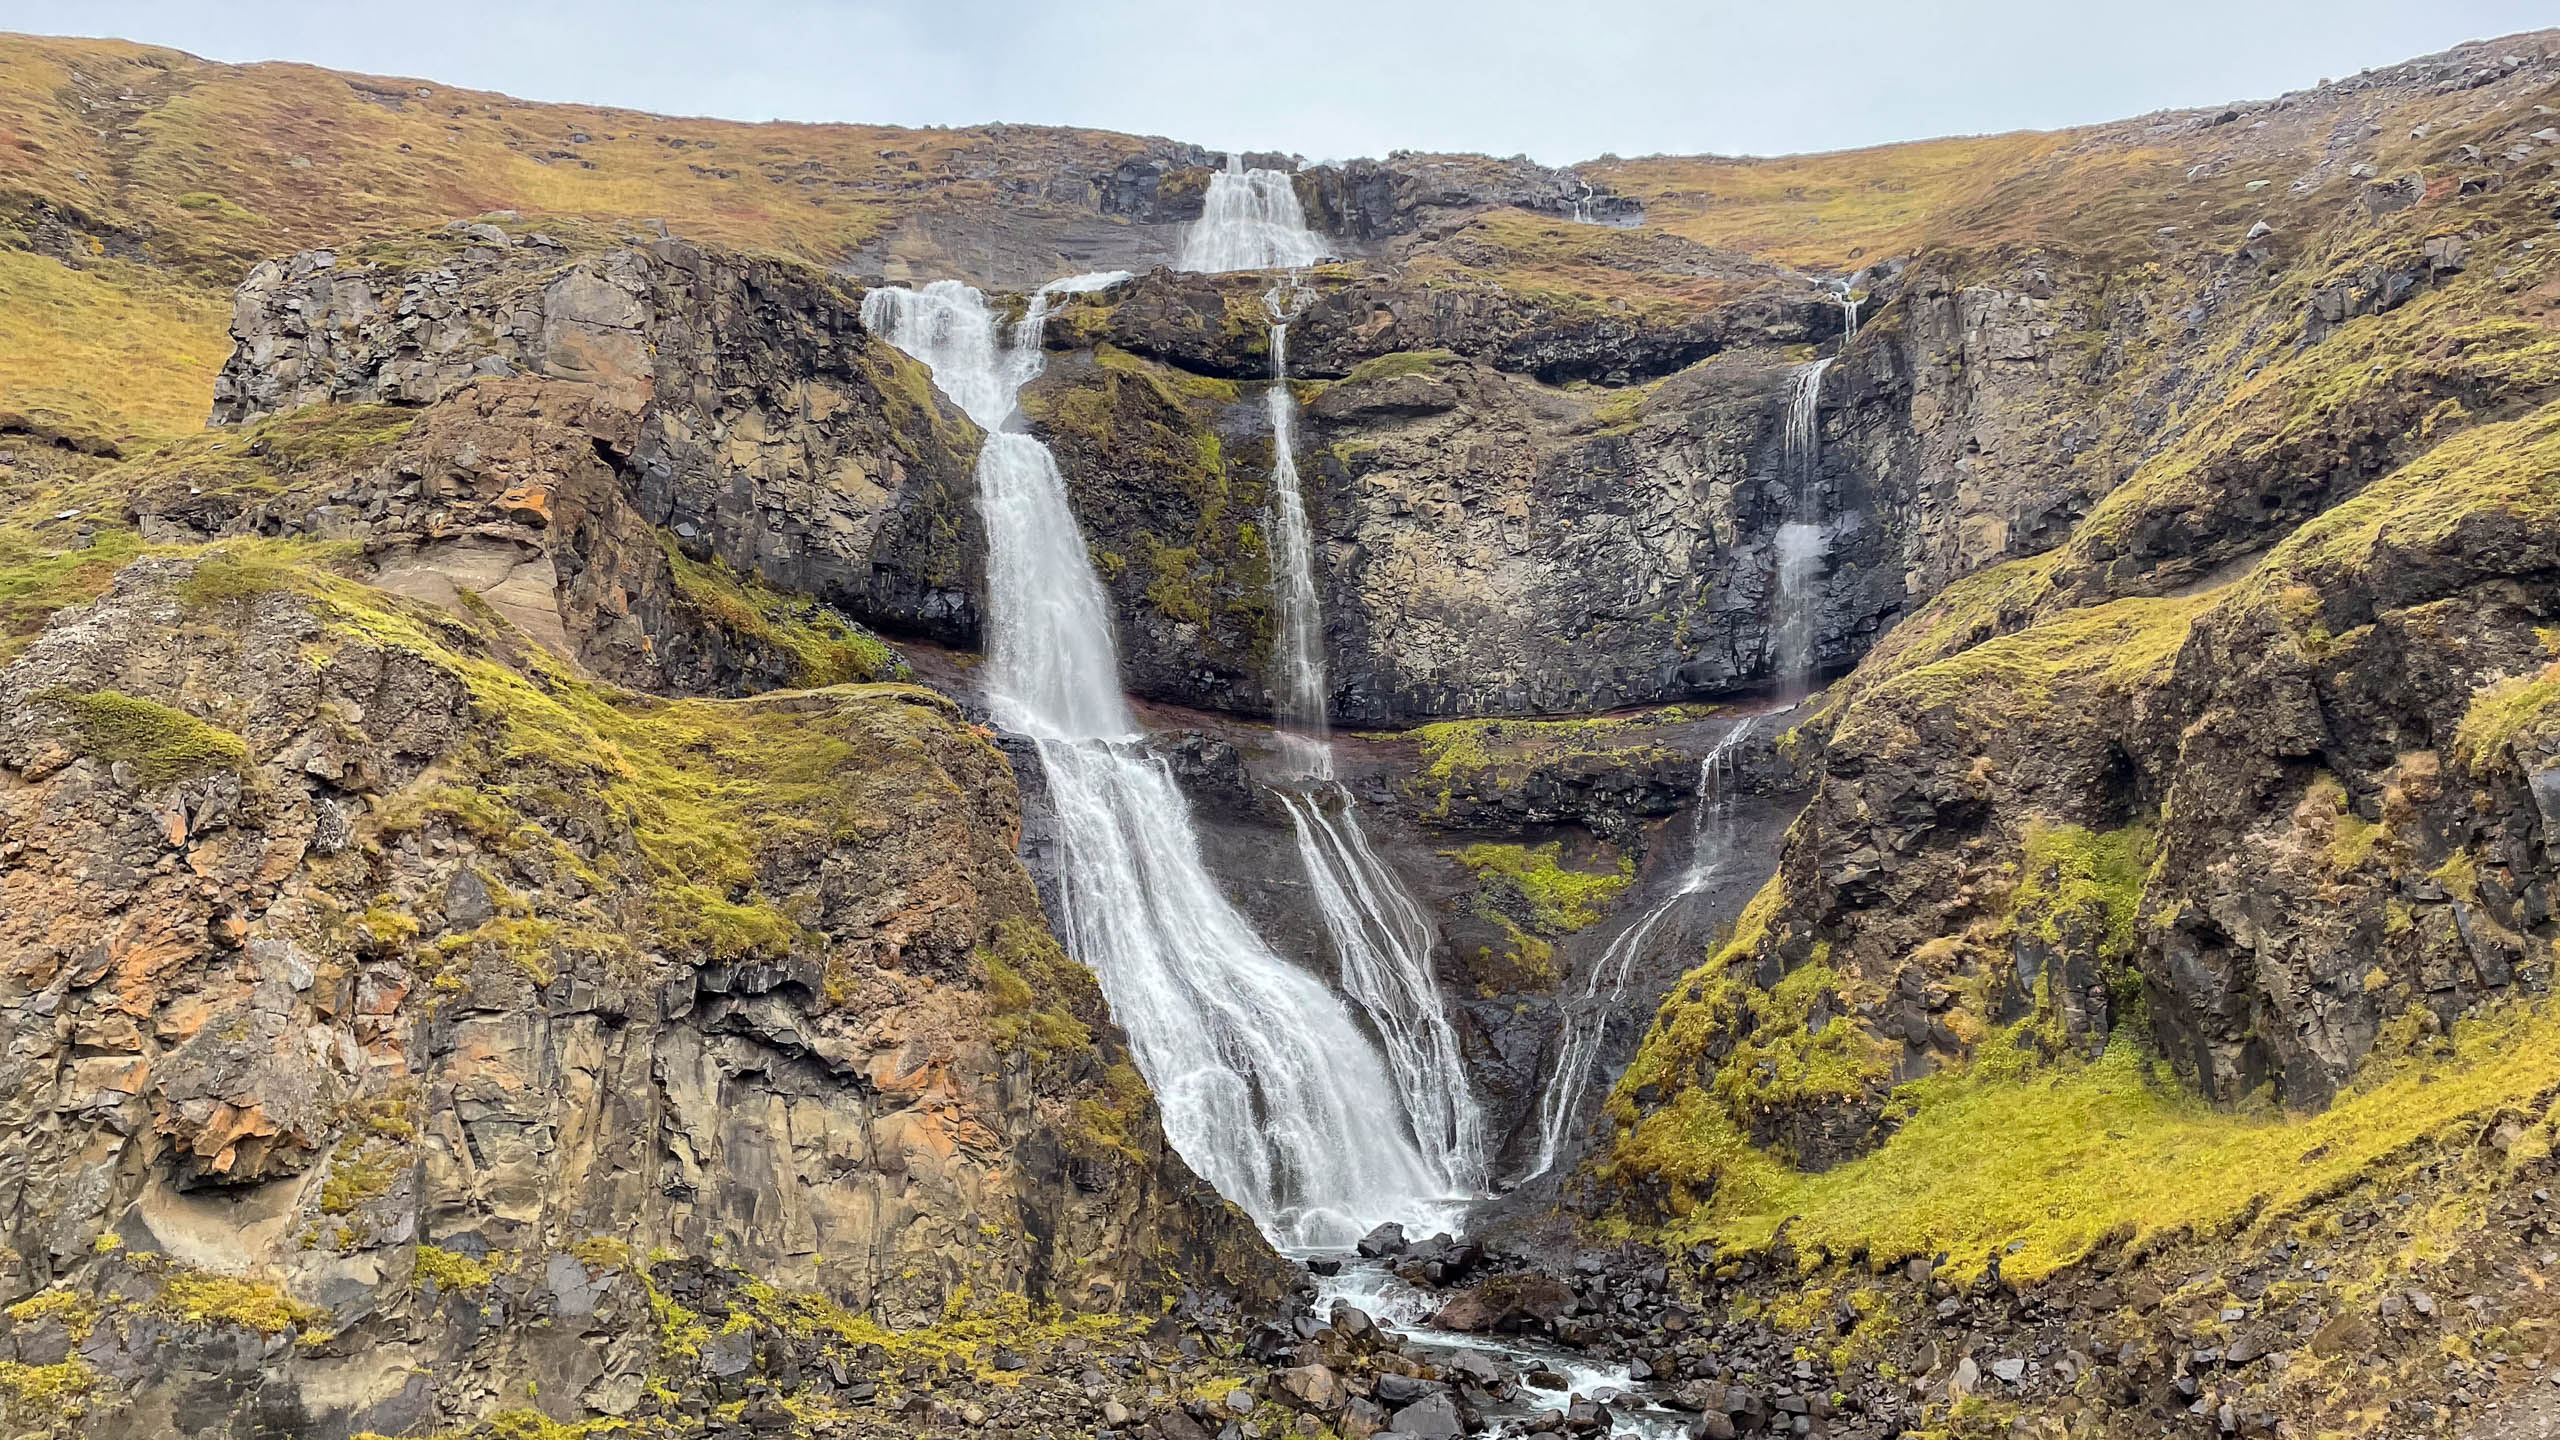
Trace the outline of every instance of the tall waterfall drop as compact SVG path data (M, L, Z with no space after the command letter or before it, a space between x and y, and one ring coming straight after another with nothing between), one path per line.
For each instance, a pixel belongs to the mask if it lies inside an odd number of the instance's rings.
M1609 1016L1622 1005L1630 973L1660 926L1714 878L1729 849L1734 753L1756 716L1739 721L1721 737L1700 762L1698 800L1693 815L1689 864L1672 893L1619 934L1592 966L1579 993L1563 1008L1554 1066L1537 1108L1538 1144L1534 1161L1520 1178L1533 1179L1553 1168L1580 1114Z
M1819 598L1815 593L1826 541L1815 512L1820 453L1819 402L1822 377L1834 360L1827 356L1799 368L1792 377L1783 433L1781 463L1791 490L1789 517L1775 533L1777 591L1772 615L1775 669L1782 686L1792 693L1809 689L1817 666L1816 627Z
M1288 328L1308 297L1294 269L1324 255L1323 241L1307 231L1287 176L1272 171L1239 171L1232 165L1213 179L1207 209L1186 240L1184 269L1284 269L1264 296L1272 374L1265 401L1274 447L1269 521L1276 621L1271 681L1282 753L1300 787L1278 792L1295 830L1301 862L1340 972L1341 985L1382 1042L1419 1141L1472 1189L1482 1184L1488 1149L1484 1118L1469 1085L1456 1035L1439 992L1433 965L1435 934L1422 908L1362 832L1353 796L1334 780L1321 602L1315 578L1313 535L1295 455L1297 408L1287 374Z
M1017 393L1040 369L1040 334L1054 293L1100 287L1123 277L1089 276L1060 281L1037 294L1008 342L980 293L957 282L872 291L864 300L863 323L930 368L936 385L987 432L978 463L979 505L988 539L989 695L1001 721L1036 742L1054 796L1063 843L1063 922L1071 951L1094 972L1158 1098L1171 1142L1198 1171L1288 1250L1343 1249L1380 1221L1445 1226L1475 1182L1447 1147L1433 1142L1434 1118L1407 1114L1409 1092L1338 995L1267 947L1207 874L1187 807L1164 763L1148 754L1121 690L1109 609L1050 451L1015 420Z

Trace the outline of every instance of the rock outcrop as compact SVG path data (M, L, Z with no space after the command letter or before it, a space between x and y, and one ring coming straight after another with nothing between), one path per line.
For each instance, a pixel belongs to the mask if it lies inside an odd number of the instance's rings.
M964 643L975 640L982 543L974 508L975 428L935 394L923 370L860 328L858 291L802 266L663 240L615 249L584 233L575 245L541 230L484 223L418 237L401 258L368 263L322 250L258 266L241 288L232 325L237 349L215 388L214 420L231 424L316 403L427 405L472 382L522 374L581 385L598 455L621 474L640 520L671 533L686 550L898 630Z
M1272 1261L1249 1226L1173 1158L1092 981L1056 947L1017 861L1011 768L937 696L895 685L728 701L635 699L595 687L487 607L413 601L250 546L199 560L140 561L95 605L65 616L0 677L0 832L13 1104L11 1289L69 1295L117 1320L83 1329L74 1355L124 1434L187 1432L206 1384L308 1433L396 1432L522 1395L562 1420L628 1413L645 1388L706 1384L721 1362L668 1349L648 1254L703 1256L895 1327L966 1313L971 1294L1111 1313L1203 1281L1269 1294Z

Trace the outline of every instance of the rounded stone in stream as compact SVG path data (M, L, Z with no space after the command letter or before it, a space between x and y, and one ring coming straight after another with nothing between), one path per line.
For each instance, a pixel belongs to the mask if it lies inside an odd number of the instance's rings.
M1350 1341L1363 1342L1373 1340L1377 1334L1374 1322L1366 1313L1347 1304L1337 1303L1331 1314L1330 1323L1337 1334Z
M1380 1224L1357 1243L1357 1253L1364 1258L1384 1258L1401 1254L1409 1247L1403 1226L1393 1221Z
M1396 1410L1393 1417L1393 1429L1398 1433L1414 1437L1418 1440L1457 1440L1466 1433L1466 1427L1453 1396L1444 1391L1429 1395Z
M1380 1402L1391 1407L1401 1407L1417 1403L1427 1397L1444 1392L1445 1388L1436 1382L1424 1380L1392 1372L1383 1372L1376 1377L1372 1391Z

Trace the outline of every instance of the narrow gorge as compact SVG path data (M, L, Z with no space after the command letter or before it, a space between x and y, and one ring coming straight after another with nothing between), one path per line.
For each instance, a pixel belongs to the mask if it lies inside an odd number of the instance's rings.
M960 1435L1228 1440L2540 1437L2560 1422L2560 1010L2560 30L2473 44L2278 96L2086 126L1778 157L1307 159L1060 126L753 125L566 104L112 41L0 35L0 1252L0 1417L11 1436L232 1440L757 1440Z

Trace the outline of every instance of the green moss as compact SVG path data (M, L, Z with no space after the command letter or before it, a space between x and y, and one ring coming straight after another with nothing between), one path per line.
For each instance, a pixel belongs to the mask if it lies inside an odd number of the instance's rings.
M83 1360L77 1356L50 1365L31 1365L12 1360L0 1362L0 1399L12 1415L40 1422L61 1418L64 1408L95 1390L100 1376Z
M537 1411L526 1409L499 1411L482 1421L476 1433L488 1440L599 1440L603 1437L622 1433L630 1429L626 1421L602 1418L570 1423L556 1421Z
M1532 848L1514 844L1474 844L1452 853L1454 858L1481 882L1490 882L1525 901L1530 922L1549 935L1569 934L1597 922L1633 878L1633 863L1622 858L1614 871L1592 873L1562 866L1560 841Z
M726 633L738 648L777 655L788 663L790 684L808 688L908 678L908 670L883 641L826 606L775 590L757 577L743 575L715 558L702 562L691 559L662 531L659 540L669 562L679 607L698 621Z
M981 1384L1010 1388L1032 1377L1033 1371L999 1371L984 1363L986 1353L996 1345L1036 1352L1068 1341L1109 1342L1132 1338L1148 1324L1146 1316L1097 1314L1067 1316L1010 1293L979 1302L964 1287L953 1294L941 1322L925 1327L894 1329L847 1310L820 1293L784 1291L757 1279L738 1287L741 1303L732 1309L723 1326L778 1334L855 1350L875 1346L897 1365L920 1364L931 1370L957 1370Z
M484 1293L494 1281L496 1273L494 1266L459 1253L421 1244L415 1251L411 1281L413 1287L422 1289L432 1283L441 1293L471 1296Z
M1112 1158L1143 1165L1147 1158L1140 1148L1142 1117L1153 1096L1143 1077L1134 1065L1122 1060L1105 1067L1101 1095L1077 1101L1076 1122L1069 1135L1071 1145L1090 1160Z
M1906 1256L1948 1252L1950 1277L1961 1282L1997 1255L2009 1280L2035 1280L2107 1243L2224 1232L2247 1223L2269 1230L2352 1181L2417 1170L2470 1145L2481 1124L2501 1112L2539 1114L2560 1078L2560 1013L2548 1003L2514 1003L2457 1025L2442 1042L2410 1034L2378 1051L2349 1092L2319 1116L2242 1115L2218 1109L2180 1087L2123 1027L2100 1060L2017 1074L1979 1065L1918 1080L1895 1093L1908 1118L1880 1149L1822 1175L1802 1174L1754 1147L1704 1089L1683 1090L1673 1105L1635 1120L1630 1109L1609 1164L1619 1178L1655 1177L1674 1193L1676 1217L1662 1239L1753 1249L1784 1233L1797 1250L1864 1255L1879 1269Z
M2465 769L2476 775L2502 762L2508 750L2521 737L2541 737L2548 732L2555 702L2560 702L2560 662L2533 674L2515 676L2492 683L2475 692L2458 728L2453 749L2454 759Z
M976 952L987 974L986 992L990 1035L999 1050L1026 1049L1037 1061L1091 1049L1094 1033L1076 1013L1097 1003L1100 994L1090 973L1070 958L1043 925L1017 915L1000 921L994 942Z
M96 1304L86 1297L66 1288L53 1288L7 1307L5 1314L12 1323L19 1326L30 1326L48 1319L60 1322L74 1344L86 1342L100 1316Z
M2199 617L2223 592L2211 589L2180 597L2128 599L2061 613L2048 620L1864 685L1841 704L1835 737L1843 745L1859 744L1874 727L1901 727L1912 717L1941 708L2009 730L2033 722L2064 702L2085 710L2106 695L2127 693L2165 673Z
M1434 814L1446 815L1461 794L1488 799L1517 788L1539 769L1590 758L1620 768L1646 768L1675 755L1659 738L1661 728L1700 717L1706 710L1674 706L1628 715L1597 716L1563 720L1475 719L1434 722L1405 732L1416 745L1419 766L1404 788Z
M1443 349L1393 352L1363 361L1349 370L1337 384L1348 385L1368 383L1409 375L1429 373L1446 364L1458 363L1460 359L1454 352Z
M1110 499L1095 502L1152 517L1174 517L1177 530L1134 528L1120 550L1097 557L1097 569L1128 603L1144 603L1168 619L1199 628L1200 655L1208 662L1257 673L1267 662L1271 638L1269 557L1258 524L1267 485L1265 468L1237 463L1220 437L1221 420L1242 394L1234 382L1196 375L1101 343L1089 368L1063 361L1051 381L1025 390L1024 405L1072 477L1107 477Z
M240 770L248 764L247 748L238 735L211 726L184 711L112 690L87 691L52 690L38 697L66 711L71 741L79 752L104 762L130 764L138 782L147 788L171 784L220 770Z
M181 1269L169 1277L157 1304L182 1324L208 1326L234 1325L268 1335L310 1330L327 1321L327 1311L293 1299L273 1285L242 1278Z

